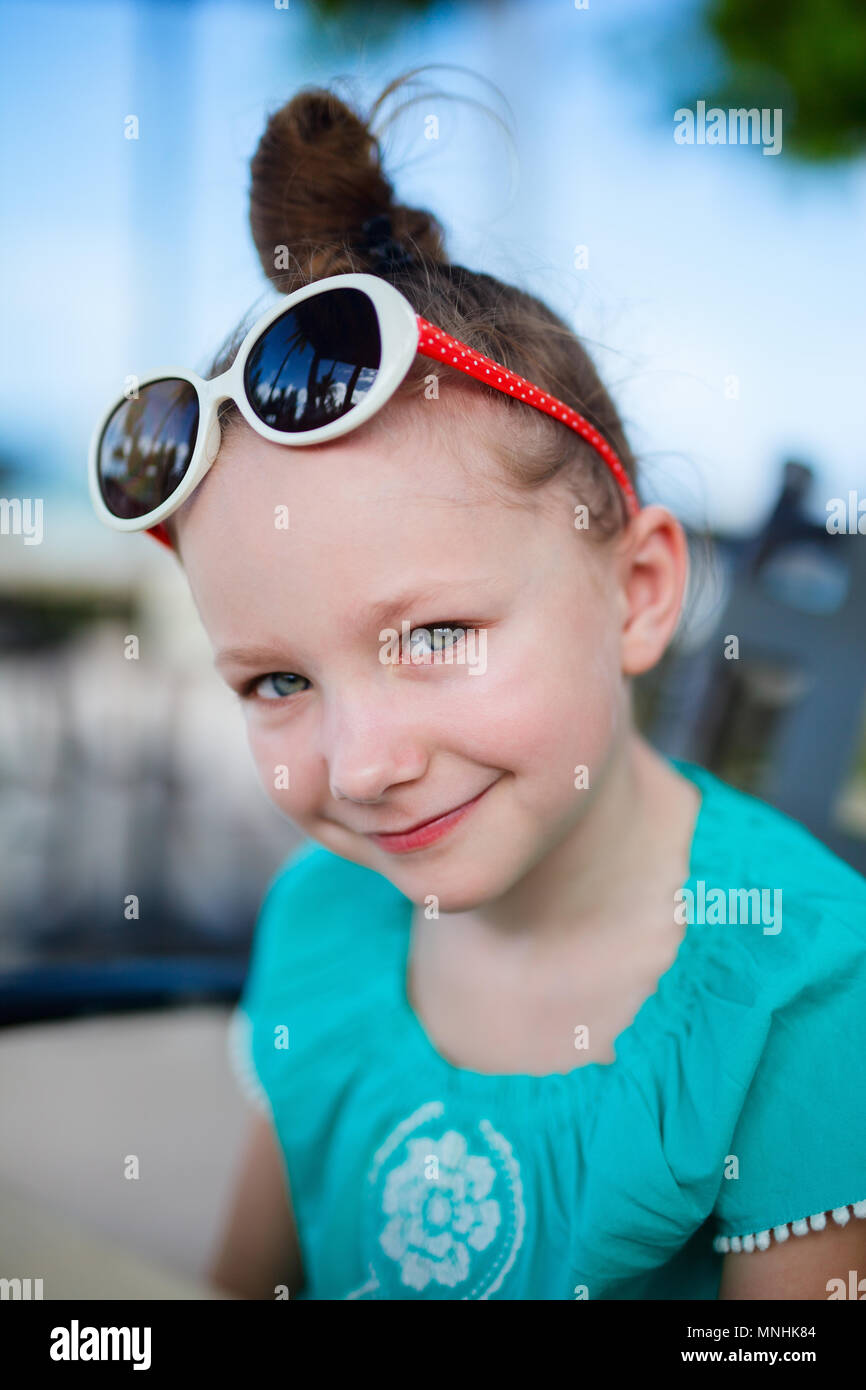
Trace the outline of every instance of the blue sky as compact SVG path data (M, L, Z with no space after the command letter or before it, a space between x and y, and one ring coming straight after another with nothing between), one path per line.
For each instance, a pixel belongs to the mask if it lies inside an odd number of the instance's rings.
M782 459L800 457L818 472L815 513L823 516L825 499L866 485L864 446L866 162L817 171L752 147L678 146L673 139L675 100L659 62L671 35L684 35L695 1L592 0L587 12L557 0L441 5L381 48L343 26L332 38L315 32L307 6L292 0L287 11L262 3L5 3L0 18L0 175L6 195L0 226L0 289L5 309L0 384L0 456L24 470L19 489L57 484L85 499L85 452L94 420L125 374L170 365L201 366L252 304L271 299L247 229L248 163L268 113L302 85L348 74L365 101L403 68L429 62L458 63L493 81L509 102L469 75L434 71L428 79L493 107L511 126L513 143L488 114L438 98L420 103L391 128L385 143L386 166L402 200L432 208L446 227L452 259L512 281L541 296L583 335L627 422L632 445L643 456L650 493L686 518L740 533L758 524L775 497ZM425 140L423 118L431 110L440 118L440 139ZM123 121L130 112L140 117L140 139L124 140ZM574 269L574 246L589 247L589 268ZM728 377L738 378L739 398L724 394Z

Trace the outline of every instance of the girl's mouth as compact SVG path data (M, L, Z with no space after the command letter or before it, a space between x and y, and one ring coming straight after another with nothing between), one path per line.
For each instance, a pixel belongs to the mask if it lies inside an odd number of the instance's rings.
M487 787L475 797L450 811L440 816L402 832L382 834L370 834L369 838L382 848L393 853L403 853L413 850L424 848L439 840L468 815L491 787Z

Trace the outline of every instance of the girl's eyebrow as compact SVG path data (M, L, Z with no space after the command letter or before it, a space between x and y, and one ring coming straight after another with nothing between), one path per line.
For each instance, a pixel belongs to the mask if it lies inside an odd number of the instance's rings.
M445 581L404 592L373 604L368 609L370 626L379 629L398 619L407 619L413 609L417 610L423 605L438 601L447 593L460 591L483 582L479 579ZM443 614L442 616L457 616L453 614Z
M228 648L222 650L215 656L213 665L217 668L234 664L256 666L278 659L279 648L276 644L272 646L264 646L252 645L244 647Z
M441 600L446 593L457 593L484 583L481 576L476 578L446 581L409 590L374 603L367 608L369 628L378 632L382 628L410 618L411 610ZM216 668L232 664L258 666L280 659L280 642L276 641L271 645L252 645L222 649L213 660ZM458 614L443 614L442 617L454 617Z

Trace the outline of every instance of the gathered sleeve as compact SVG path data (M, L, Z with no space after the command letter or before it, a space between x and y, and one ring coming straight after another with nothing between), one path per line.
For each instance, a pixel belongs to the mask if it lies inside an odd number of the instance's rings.
M719 1253L758 1251L833 1223L841 1226L866 1217L866 883L863 891L826 903L811 920L801 922L795 931L796 953L782 989L772 980L771 1018L766 1043L734 1133L715 1210L717 1225L714 1246Z

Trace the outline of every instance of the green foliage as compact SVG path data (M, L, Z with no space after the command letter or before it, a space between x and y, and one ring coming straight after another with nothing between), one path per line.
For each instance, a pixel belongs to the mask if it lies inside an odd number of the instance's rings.
M862 0L724 0L711 0L705 16L706 27L722 48L729 64L727 77L707 103L719 106L783 107L785 149L816 162L856 156L866 147L866 3Z
M866 0L706 0L703 11L696 14L697 31L685 46L665 40L668 78L679 87L678 105L689 105L698 96L706 98L708 106L783 109L784 151L811 161L829 161L855 157L866 149ZM320 42L382 45L434 7L432 0L315 0L310 7ZM725 74L707 89L688 93L690 60L699 58L690 43L705 47L708 37L713 40ZM630 39L640 47L663 34L657 7L649 3L631 23ZM493 13L498 0L487 0L486 8ZM464 5L476 7L481 0L463 0ZM670 72L680 60L681 71Z

